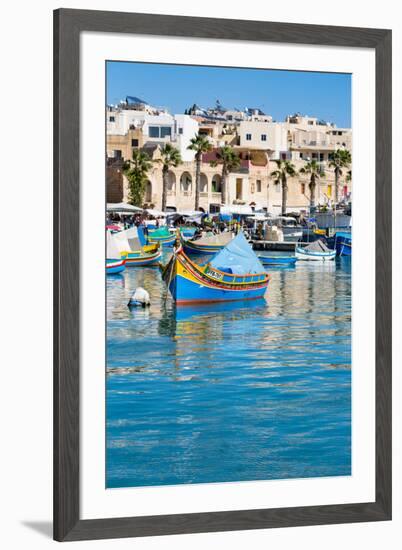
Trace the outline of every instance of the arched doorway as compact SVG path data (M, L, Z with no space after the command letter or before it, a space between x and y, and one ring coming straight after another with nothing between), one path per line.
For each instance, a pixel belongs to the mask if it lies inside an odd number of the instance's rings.
M200 176L200 193L204 193L207 194L208 192L208 180L207 176L203 173L201 173Z
M185 194L186 194L190 195L192 191L192 178L190 173L186 171L184 172L183 172L180 178L180 183L181 191Z
M212 192L217 193L221 193L222 191L221 177L219 174L215 174L212 179Z
M168 180L167 187L167 191L169 195L175 194L176 190L176 176L174 172L170 171L169 171L167 175L167 182Z

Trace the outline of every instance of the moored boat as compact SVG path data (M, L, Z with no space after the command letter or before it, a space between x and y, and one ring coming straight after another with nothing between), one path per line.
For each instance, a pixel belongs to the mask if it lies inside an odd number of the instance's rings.
M162 246L173 246L176 238L175 234L170 232L166 225L157 229L152 230L148 230L147 239L147 244L159 244Z
M229 232L224 232L219 234L215 235L206 236L196 240L185 240L183 244L185 253L188 254L213 255L224 248L233 238L233 233Z
M296 256L257 256L261 262L263 266L282 266L287 267L295 265L297 260Z
M332 250L327 247L321 240L317 240L310 244L305 247L296 247L295 255L298 260L317 261L330 261L335 259L336 254L336 250Z
M173 298L177 304L242 300L262 298L266 291L270 277L264 269L261 263L242 233L239 233L225 248L216 254L209 263L201 266L190 259L185 253L181 244L174 249L172 257L168 264L162 269L162 276Z
M118 260L110 259L106 259L106 272L108 275L112 274L116 274L121 272L124 271L125 267L125 263L126 263L124 259Z
M154 266L158 265L160 259L162 255L162 252L159 247L155 252L151 253L146 253L128 252L127 255L123 256L125 258L127 267L135 267Z
M138 236L137 228L133 227L123 231L113 236L121 256L126 262L126 267L137 267L157 265L162 255L161 249L159 244L155 244L142 246Z
M106 237L107 235L106 260L106 264L105 266L107 274L114 274L122 272L125 268L126 259L122 258L114 236L110 230L107 230Z
M351 233L347 232L336 232L334 239L334 247L336 250L338 256L352 256L352 237Z

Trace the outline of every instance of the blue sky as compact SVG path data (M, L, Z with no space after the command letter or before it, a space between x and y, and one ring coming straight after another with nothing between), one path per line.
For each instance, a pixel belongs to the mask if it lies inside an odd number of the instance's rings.
M114 104L129 95L138 97L155 106L168 108L171 113L181 113L194 103L204 107L214 106L217 99L228 109L249 107L260 108L267 114L272 115L274 120L283 121L286 115L297 112L333 122L339 127L351 127L351 75L347 74L247 69L120 62L107 62L107 103Z

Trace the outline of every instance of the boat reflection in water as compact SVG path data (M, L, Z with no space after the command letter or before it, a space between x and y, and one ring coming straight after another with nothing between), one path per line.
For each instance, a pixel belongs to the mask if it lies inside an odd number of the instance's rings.
M158 271L152 268L124 270L125 286L111 277L107 277L107 434L106 487L147 486L351 475L351 263L348 258L339 257L333 262L302 262L292 269L270 270L269 290L263 299L207 304L175 305ZM126 303L137 286L145 287L151 296L151 308L129 310Z

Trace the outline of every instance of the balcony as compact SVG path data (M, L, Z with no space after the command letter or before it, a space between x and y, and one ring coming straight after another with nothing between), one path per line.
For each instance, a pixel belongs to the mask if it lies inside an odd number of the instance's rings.
M211 201L221 203L222 199L222 193L218 192L212 192L211 195Z

